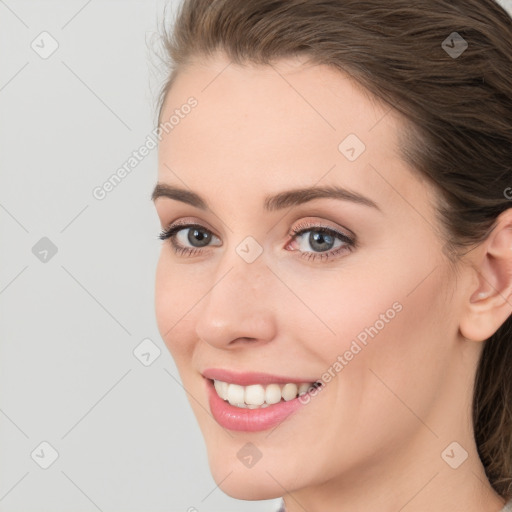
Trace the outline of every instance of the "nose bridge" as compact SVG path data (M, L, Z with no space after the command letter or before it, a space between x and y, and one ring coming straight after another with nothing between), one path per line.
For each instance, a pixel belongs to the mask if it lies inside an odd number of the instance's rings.
M227 258L225 255L207 293L202 301L202 307L198 313L196 328L197 335L204 341L218 347L226 347L241 338L250 338L256 340L267 341L273 337L275 324L273 315L275 310L269 288L269 280L272 273L267 267L264 258L260 255L250 263L244 258L244 252L240 255L240 249L248 249L242 242Z

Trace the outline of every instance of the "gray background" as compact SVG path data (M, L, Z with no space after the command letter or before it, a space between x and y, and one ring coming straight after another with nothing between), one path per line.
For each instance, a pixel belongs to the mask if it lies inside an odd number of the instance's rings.
M1 165L0 211L0 448L0 512L161 511L272 511L278 501L244 502L225 497L210 476L203 440L177 376L176 368L157 331L153 306L154 273L160 245L158 220L149 196L156 179L156 150L151 151L102 201L95 198L91 191L105 182L146 139L154 127L156 94L165 70L152 50L158 20L162 18L164 0L114 0L44 1L0 0L0 143ZM47 469L40 467L52 462L52 449L40 443L48 442L59 455ZM146 354L138 359L133 350L147 339L140 352ZM512 0L501 2L512 11ZM49 57L52 44L59 46Z
M105 182L144 142L154 127L155 98L162 75L157 57L151 53L152 37L163 14L163 1L21 1L0 1L0 120L1 175L0 200L1 261L0 266L0 454L0 508L1 512L84 511L187 511L191 506L201 511L274 510L274 503L241 502L227 497L218 489L209 472L203 440L183 390L175 380L177 371L156 327L153 297L155 267L161 242L156 238L161 228L149 196L156 179L156 153L155 149L101 201L94 198L91 190ZM132 352L147 337L162 353L150 366L144 366ZM33 39L46 52L51 48L48 36L38 37L45 30L58 42L59 48L45 60L31 48ZM32 248L45 236L58 248L54 256L43 247L33 255ZM39 464L51 461L51 452L41 442L49 442L60 456L45 470Z

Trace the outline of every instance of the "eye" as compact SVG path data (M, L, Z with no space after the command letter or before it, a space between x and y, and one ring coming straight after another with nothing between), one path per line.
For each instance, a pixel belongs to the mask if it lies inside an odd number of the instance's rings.
M326 259L336 256L341 253L347 251L352 251L355 247L355 239L332 228L324 226L302 224L293 229L289 236L293 236L293 242L298 241L299 249L291 249L301 251L300 256L312 261L317 258ZM308 246L314 250L308 251ZM304 236L309 233L309 236Z
M291 251L299 251L301 256L310 260L331 258L343 252L354 250L356 243L355 238L329 227L320 225L302 224L293 229L288 235L293 239L286 245L287 249L298 242L298 248L292 248ZM161 240L170 240L171 246L176 254L190 256L202 252L202 249L209 246L212 240L220 241L211 231L198 224L175 224L164 230L158 235ZM307 251L309 245L313 251ZM217 246L222 244L217 242ZM308 232L309 236L305 237Z
M169 239L172 247L177 254L192 255L201 251L202 248L208 246L210 242L214 238L218 240L219 239L208 230L202 226L197 224L176 224L163 231L158 235L161 240L165 240ZM187 247L186 244L191 244L193 247Z

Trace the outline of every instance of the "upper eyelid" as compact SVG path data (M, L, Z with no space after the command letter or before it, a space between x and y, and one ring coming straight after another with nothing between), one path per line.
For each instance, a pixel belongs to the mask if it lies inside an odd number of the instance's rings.
M198 226L209 231L210 232L215 234L216 230L210 227L209 223L203 220L197 220L192 216L190 217L181 217L174 221L167 223L163 229L167 230L171 228L181 226L186 227L190 227L191 225Z
M306 203L298 205L296 208L291 208L289 212L281 217L279 221L273 224L267 232L272 231L282 222L292 224L299 222L318 223L323 227L346 234L350 238L357 239L356 233L345 225L342 219L335 220L333 218L326 220L330 217L336 217L339 213L338 209L334 209L320 205L314 205ZM178 220L165 224L168 226L177 222L180 224L189 224L188 220L184 222L182 219L195 219L190 221L190 224L198 224L214 234L216 234L216 229L211 227L210 223L204 219L204 216L200 213L198 218L194 213L187 212L188 208L179 212L185 214L174 216L177 212L174 207L170 210L162 204L161 209L157 206L156 210L161 220L165 219L171 213L173 218ZM223 228L232 233L232 229L222 219L215 215L216 219L221 223ZM306 218L314 218L320 220L303 220ZM334 226L328 224L333 222ZM169 201L171 204L175 201ZM167 230L167 227L162 228ZM289 233L292 228L289 228Z
M355 233L349 229L345 227L335 227L323 222L317 221L310 222L308 221L303 221L293 228L290 229L290 233L297 231L299 232L302 231L314 230L314 229L331 231L338 234L354 240L356 239Z
M311 228L317 227L320 228L332 229L334 231L345 231L350 235L355 237L355 232L344 226L333 226L329 224L334 221L322 220L306 220L302 217L299 218L291 223L295 226L298 222L298 226L306 225ZM216 230L208 225L209 223L202 220L198 221L194 220L189 220L185 216L186 221L181 219L167 223L161 222L165 225L162 228L166 230L175 227L180 226L187 227L185 226L195 225L199 226L215 234ZM318 215L311 215L308 217L317 218L322 218L322 214ZM229 228L228 226L228 231L233 231ZM294 229L292 227L288 230ZM338 224L335 221L334 224Z
M287 231L290 234L296 232L318 229L330 230L331 231L351 238L355 238L355 234L347 228L339 228L331 226L325 223L310 221L312 222L303 221L303 222ZM219 238L215 231L199 222L191 221L189 222L173 222L161 229L166 232L173 230L178 231L181 229L189 229L193 227L199 227Z

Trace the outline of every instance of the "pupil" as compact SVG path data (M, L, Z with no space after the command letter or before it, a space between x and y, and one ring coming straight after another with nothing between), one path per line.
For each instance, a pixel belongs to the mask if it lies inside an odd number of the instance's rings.
M193 246L195 242L198 242L201 244L197 245L200 247L204 245L207 245L210 239L210 234L205 232L203 232L197 229L192 229L190 230L189 231L188 240Z
M315 250L315 245L319 251L331 248L334 242L333 237L327 234L319 233L315 234L311 233L309 241L311 245ZM325 244L327 243L329 247L321 244Z

